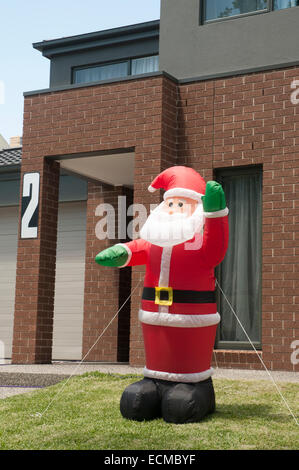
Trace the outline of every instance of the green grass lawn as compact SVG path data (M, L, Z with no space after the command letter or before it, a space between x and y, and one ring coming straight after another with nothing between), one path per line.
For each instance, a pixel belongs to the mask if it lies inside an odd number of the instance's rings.
M62 383L40 390L0 400L0 449L78 449L133 450L137 449L150 450L167 450L240 449L299 449L299 428L281 400L271 381L253 381L214 379L216 398L216 412L200 423L179 425L165 423L162 419L141 423L125 420L119 412L119 404L121 393L128 384L140 379L136 376L120 376L97 373L90 373L71 378L62 390ZM298 384L280 383L280 389L296 416L299 415ZM35 413L42 413L54 396L55 400L43 417L35 417Z

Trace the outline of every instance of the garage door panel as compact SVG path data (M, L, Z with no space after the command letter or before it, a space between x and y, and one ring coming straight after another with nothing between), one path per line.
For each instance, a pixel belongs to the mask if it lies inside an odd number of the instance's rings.
M11 340L13 332L13 326L12 326L8 328L3 328L3 330L1 332L1 339L2 343L4 346L4 357L6 358L10 358L11 356L12 347Z
M7 290L7 286L9 286L13 283L15 283L16 275L16 273L8 273L6 276L5 273L0 273L0 293L2 288L3 290L3 296ZM2 295L0 295L0 300L2 300ZM13 291L14 293L14 288ZM5 284L5 288L4 286Z
M76 331L79 333L81 332L81 328L82 328L81 322L78 322L78 324L74 323L70 323L70 318L66 318L65 320L61 321L57 321L57 328L62 328L66 331L64 332L72 331L72 332ZM69 339L67 336L64 340L64 344L66 342L72 342L73 341L71 337Z
M6 327L1 330L1 335L3 339L2 338L2 342L4 338L4 342L5 344L5 339L8 339L9 341L9 338L12 332L12 328ZM8 341L7 342L8 344Z
M72 278L66 279L67 276L69 276L69 272L66 267L58 273L56 273L56 280L60 282L58 283L57 284L57 289L61 289L61 283L64 287L68 288L70 283L74 286L78 283L81 286L82 281L84 281L84 273L80 272L79 271L79 267L81 272L82 271L86 268L85 267L81 265L75 270Z
M0 307L1 322L0 331L1 333L2 331L6 324L6 322L9 322L14 320L10 318L13 317L13 314L11 313L14 309L14 301L6 300L7 299L2 299L1 302L1 309ZM0 338L1 340L1 334L0 332Z
M53 359L78 360L82 358L82 340L83 318L84 290L85 256L86 216L86 202L76 202L74 203L61 203L59 207L58 222L57 256L54 313L53 351L52 355Z
M63 293L65 294L60 295L60 298L56 297L55 304L55 313L61 312L62 313L66 315L68 314L67 309L74 311L74 308L75 310L78 305L78 307L83 305L82 296L78 294L76 295L67 294Z
M13 301L12 294L14 294L15 290L14 285L11 284L13 283L7 282L2 282L4 283L0 283L0 307L1 309L1 304L3 304L3 302L7 302L12 303ZM11 280L14 280L15 278L16 277L12 274L11 276Z
M86 235L81 233L80 235L73 239L71 234L65 238L62 245L58 245L57 249L57 253L58 261L57 267L62 266L66 259L67 259L76 263L84 263L85 255L82 251L78 251L78 247L82 245L83 241L82 236Z
M82 228L85 227L86 221L86 207L84 207L84 203L80 202L73 202L69 203L61 203L59 209L60 213L60 217L58 221L58 230L63 237L65 232L70 232L82 231Z
M57 254L59 259L63 256L63 263L60 259L57 265L57 269L58 268L64 264L66 259L70 262L81 264L85 264L84 262L85 258L82 253L78 253L74 248L74 250L64 249L65 250L60 249L62 250L57 250ZM80 244L80 240L79 239L78 244Z
M82 306L77 307L73 307L69 312L70 313L65 313L66 309L64 306L60 306L62 307L56 309L56 315L59 316L63 317L63 320L58 320L56 319L55 323L55 327L62 323L68 325L71 329L76 322L77 321L73 318L77 316L78 316L79 320L77 320L78 322L78 326L79 324L81 329L82 327L82 322L80 316L82 312Z
M77 274L80 278L81 279L83 275L82 270L85 266L85 262L80 261L76 260L72 257L70 257L64 256L64 260L63 263L58 263L56 267L56 271L57 275L64 274L66 281L69 277L69 279L73 279L73 275ZM72 273L70 270L70 265L72 269Z
M62 253L59 257L63 256L64 258L63 262L59 262L56 266L56 273L59 275L61 273L65 274L65 271L72 279L72 273L70 273L69 268L70 264L72 267L73 272L75 270L74 274L76 274L76 272L82 276L81 271L82 273L82 267L86 266L85 265L84 259L82 256L82 260L74 259L75 256L77 256L75 252L72 256L66 256L66 255ZM78 271L75 271L77 267ZM67 260L67 265L66 263Z
M16 232L14 233L12 232L8 234L4 234L0 235L0 252L3 256L5 253L7 248L14 248L15 253L17 250L17 243ZM12 238L9 236L12 235Z
M56 280L57 286L55 290L57 295L58 291L59 293L63 293L63 290L66 289L66 292L70 287L70 283L72 287L73 285L73 290L75 293L76 289L76 285L78 284L80 290L81 290L81 286L84 281L84 277L82 278L79 273L75 273L73 279L74 279L73 283L70 279L70 281L65 281L65 277L64 273L60 273L57 277L56 275ZM62 287L60 284L61 282L63 285Z
M17 246L17 235L15 232L14 234L4 235L0 236L0 276L6 273L9 274L16 271Z
M11 357L14 309L15 294L16 272L17 244L18 218L18 207L0 207L0 340L4 342L5 349L4 353L7 358Z
M56 354L60 357L65 357L67 356L71 359L68 360L76 360L78 352L77 353L77 349L76 345L75 347L70 344L66 344L66 345L60 347L56 347Z
M84 287L85 255L86 211L86 202L81 201L72 203L59 203L59 209L57 255L56 276L56 286L54 310L53 355L53 359L81 359L82 353L82 337L83 315ZM9 358L12 352L12 344L16 271L18 224L18 207L0 207L0 339L5 345L5 356Z
M5 235L16 235L17 233L18 217L18 207L14 206L10 207L0 207L0 236Z
M77 240L82 238L82 228L81 226L81 230L71 231L60 233L60 235L59 239L57 243L58 250L60 250L62 245L63 246L63 250L67 250L76 249L77 247Z

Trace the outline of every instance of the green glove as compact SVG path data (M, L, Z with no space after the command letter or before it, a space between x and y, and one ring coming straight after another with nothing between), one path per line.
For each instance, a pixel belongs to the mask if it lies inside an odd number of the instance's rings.
M124 246L119 245L115 245L113 246L108 248L104 250L97 254L95 258L95 262L103 266L118 267L122 266L127 262L128 258L128 253Z
M204 212L213 212L222 210L226 208L226 201L224 192L222 186L218 183L214 181L207 181L205 196L202 197Z

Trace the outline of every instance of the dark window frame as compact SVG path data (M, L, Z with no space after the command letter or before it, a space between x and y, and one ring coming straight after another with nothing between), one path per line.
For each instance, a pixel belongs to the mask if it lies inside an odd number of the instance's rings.
M250 166L214 169L214 179L221 184L226 177L237 178L240 176L249 175L258 175L261 177L262 191L263 192L263 165L252 165ZM215 350L252 350L252 347L249 341L226 341L220 340L220 329L217 328L215 343ZM261 263L260 270L261 278L260 293L261 291L259 314L258 320L260 341L252 341L252 343L257 350L262 350L262 294L263 290L262 281L262 260L263 252L261 252ZM221 284L221 269L219 265L215 270L215 274L220 286ZM216 289L217 304L220 308L220 297L222 294L219 289ZM261 209L261 234L260 232L262 250L263 250L262 239L262 206ZM261 205L262 203L262 197L261 199Z
M75 75L76 71L79 71L86 70L98 67L114 65L115 64L119 64L126 63L127 65L127 73L129 77L130 67L130 61L129 59L125 59L123 60L118 60L105 62L89 64L88 65L76 66L72 67L72 84L78 84L75 80ZM85 83L89 83L91 82L87 82Z
M274 9L274 0L267 0L268 4L268 7L264 9L246 13L228 16L227 17L211 19L209 20L205 20L205 2L208 0L200 0L199 5L200 3L199 21L201 26L202 25L208 25L208 24L237 19L250 16L256 15L263 14L276 11L283 11L286 9L294 8L297 6L293 7L288 7L284 9L278 10L280 9Z
M127 63L127 75L128 77L132 76L132 61L138 59L144 59L152 57L159 57L159 54L151 54L151 55L131 57L126 59L121 59L112 61L108 61L79 66L76 66L72 67L71 72L71 83L73 84L77 84L75 80L75 75L76 71L79 71L103 66L107 66L115 64ZM91 82L85 82L88 83L93 83Z

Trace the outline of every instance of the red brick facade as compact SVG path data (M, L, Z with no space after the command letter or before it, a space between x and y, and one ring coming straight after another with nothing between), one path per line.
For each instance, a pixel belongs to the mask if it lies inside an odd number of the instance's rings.
M59 181L59 163L39 158L33 164L25 160L21 172L36 171L40 172L41 186L39 217L39 231L37 239L29 240L19 240L17 260L17 269L14 324L13 347L13 362L18 363L47 363L51 362L55 279L55 270L57 231L58 197Z
M267 366L273 369L294 370L299 367L290 362L291 342L299 338L295 317L298 312L299 262L298 208L299 144L299 106L291 104L291 81L299 76L299 68L293 67L284 70L254 73L235 77L180 84L164 75L33 95L25 97L22 171L41 171L41 185L40 234L38 240L19 240L16 310L13 356L13 362L37 362L49 360L51 349L52 304L55 262L57 185L57 165L47 161L45 157L113 151L127 149L135 152L134 202L147 204L159 202L159 196L148 193L147 188L153 178L162 170L174 164L186 164L201 172L206 180L212 179L216 169L259 164L263 166L263 207L262 356ZM91 347L100 331L118 309L120 301L120 276L118 270L97 269L92 258L106 243L95 238L95 206L101 202L113 203L118 193L117 189L90 182L89 186L84 321L84 355ZM144 364L143 341L137 315L142 287L143 267L132 268L132 289L136 289L131 300L130 363L135 366ZM117 319L86 359L112 361L117 361L118 324ZM219 366L261 368L256 353L235 351L217 351L214 358ZM43 230L51 222L51 231ZM27 296L30 282L31 297Z

